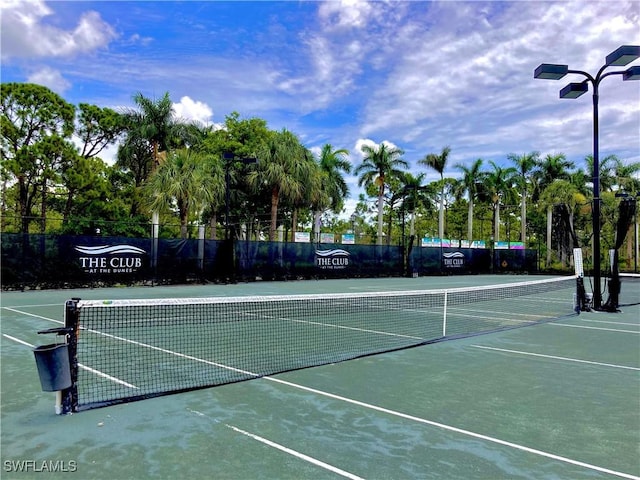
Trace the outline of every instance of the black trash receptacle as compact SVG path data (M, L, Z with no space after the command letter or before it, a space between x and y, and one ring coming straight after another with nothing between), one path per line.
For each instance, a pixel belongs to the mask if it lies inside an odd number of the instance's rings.
M41 384L43 391L61 391L72 386L68 346L67 344L51 344L35 347L34 353Z

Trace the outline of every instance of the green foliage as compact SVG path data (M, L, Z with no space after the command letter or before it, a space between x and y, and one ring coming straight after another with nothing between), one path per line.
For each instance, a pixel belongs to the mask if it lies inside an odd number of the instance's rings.
M115 111L108 108L101 108L97 106L83 103L79 103L79 110L78 123L75 134L79 137L82 144L80 155L85 158L96 157L109 145L114 143L125 130L125 118Z
M39 214L44 219L48 188L55 179L61 165L74 159L68 157L71 150L66 140L73 133L75 109L58 95L45 87L33 84L7 83L0 86L0 119L1 135L0 146L2 154L2 177L8 179L14 179L18 185L18 202L17 214L23 219L22 231L28 231L30 220L37 215L35 209L39 197L41 208Z
M377 187L378 209L377 243L381 244L383 236L382 231L383 226L384 204L385 189L395 180L395 181L404 173L404 169L408 168L408 164L402 157L404 151L395 147L389 147L387 144L383 143L378 146L363 145L361 149L364 155L362 163L355 168L354 172L358 176L358 186L373 186Z
M359 240L381 241L384 225L387 241L399 241L403 226L419 236L489 240L497 234L515 241L517 229L530 246L549 253L550 266L565 263L570 241L555 231L562 227L558 211L567 212L578 243L586 247L591 240L592 158L586 157L586 169L580 170L560 152L542 157L536 151L505 156L515 168L503 166L495 160L481 160L454 166L461 172L460 179L444 178L451 150L448 146L417 161L418 166L438 172L439 180L425 184L426 172L410 171L402 150L385 144L363 147L364 161L353 170L346 150L325 143L316 159L293 131L271 131L263 118L243 118L236 111L227 116L222 126L204 126L175 118L169 93L153 100L139 93L133 96L136 108L122 112L83 103L75 107L45 87L32 84L8 83L1 85L0 124L0 178L2 182L2 229L91 234L98 227L103 234L148 236L151 211L160 209L164 235L194 235L200 222L209 222L212 233L224 222L228 202L230 226L237 236L246 229L252 237L267 226L273 240L277 226L284 225L289 232L314 225L322 218L322 230L338 234L355 229ZM612 154L600 160L603 249L613 245L619 190L634 196L640 191L640 163L625 163ZM350 192L345 177L353 171L364 192L359 198L352 218L339 217ZM117 163L110 167L99 157L111 145L118 146ZM553 235L546 235L548 206L551 210ZM71 135L81 140L76 148Z

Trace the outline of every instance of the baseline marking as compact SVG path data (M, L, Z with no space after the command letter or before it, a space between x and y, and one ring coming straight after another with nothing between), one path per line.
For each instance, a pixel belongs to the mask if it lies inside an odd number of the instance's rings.
M610 367L614 368L627 369L631 370L640 371L640 368L620 365L597 362L570 358L550 355L540 354L528 352L490 347L486 346L476 345L470 345L473 347L481 349L488 350L511 353L522 355L532 356L546 358L561 360L570 362L590 364L593 365Z
M61 324L64 324L64 322L59 320L57 320L39 315L34 314L19 310L9 307L1 307L3 308L13 312L16 313L33 317L50 321Z
M631 323L619 322L607 321L599 320L579 319L584 322L597 323L612 324L616 325L635 326L640 326L638 323Z
M112 376L100 371L87 366L79 362L77 366L96 375L112 381L116 383L120 384L129 388L138 389L139 387ZM1 334L6 338L31 348L35 348L35 346L27 342L11 336L6 334Z
M580 325L575 325L551 322L547 324L549 325L560 326L565 327L576 328L596 330L614 332L625 333L640 334L640 331L633 331L617 329L606 328L596 327L592 327Z
M240 429L234 426L226 424L227 427L235 431L269 446L275 448L288 454L313 464L347 478L354 480L364 480L363 478L316 459L264 438L246 431Z
M9 339L13 341L32 348L35 348L35 346L17 338L6 334L2 334L4 337Z

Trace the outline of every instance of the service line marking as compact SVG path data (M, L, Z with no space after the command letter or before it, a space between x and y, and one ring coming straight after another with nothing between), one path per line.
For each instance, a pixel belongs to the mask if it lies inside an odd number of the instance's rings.
M571 362L588 364L607 367L640 371L640 368L628 366L613 364L591 361L571 358L527 352L514 350L477 345L470 345L473 347L488 350L531 356L554 359Z

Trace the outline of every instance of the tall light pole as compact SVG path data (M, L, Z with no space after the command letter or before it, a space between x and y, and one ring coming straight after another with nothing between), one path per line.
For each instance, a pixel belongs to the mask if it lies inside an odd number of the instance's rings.
M599 70L595 77L588 73L580 70L570 70L567 65L553 64L541 64L534 70L534 78L543 79L558 80L568 74L577 74L587 78L582 82L569 84L560 90L560 98L575 99L587 92L589 82L592 86L593 92L593 188L594 196L592 214L593 232L594 280L593 295L594 309L600 309L602 302L600 260L600 195L599 144L598 105L599 95L598 91L600 83L604 78L613 75L622 75L624 81L631 80L640 80L640 66L633 66L625 70L613 71L604 73L605 69L614 66L626 66L640 57L640 46L625 45L620 47L606 57L605 63Z

